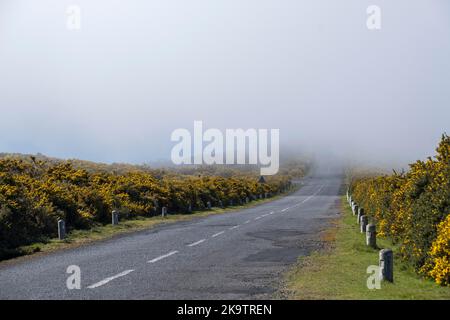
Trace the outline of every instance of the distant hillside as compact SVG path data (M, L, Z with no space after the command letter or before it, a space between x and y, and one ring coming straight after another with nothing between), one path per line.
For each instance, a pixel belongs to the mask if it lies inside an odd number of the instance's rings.
M78 169L83 169L89 172L104 172L120 174L136 171L145 171L159 178L163 176L172 174L183 175L199 175L229 177L239 175L259 175L259 171L260 167L256 165L181 165L177 166L173 165L159 166L153 167L147 164L138 165L125 163L115 163L109 164L77 159L68 159L66 160L53 157L49 157L40 153L36 154L6 153L0 153L0 158L9 159L19 159L29 164L36 162L40 162L46 165L50 165L65 163L69 163ZM299 158L281 160L279 175L289 175L294 178L298 178L304 176L311 166L311 161Z

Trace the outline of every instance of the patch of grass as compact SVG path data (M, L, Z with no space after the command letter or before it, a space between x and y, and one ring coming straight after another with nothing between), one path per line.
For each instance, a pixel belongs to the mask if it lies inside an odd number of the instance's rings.
M360 233L355 216L353 216L344 196L342 202L342 215L329 230L324 233L322 237L324 241L331 241L327 249L314 253L309 256L300 258L298 263L288 274L286 278L286 286L282 289L280 294L290 299L407 299L450 299L450 287L442 287L427 279L422 278L414 272L411 267L401 261L395 254L399 250L387 239L377 238L378 249L373 249L365 245L365 235ZM382 282L381 289L375 289L371 290L367 288L367 280L370 275L366 272L369 265L378 265L378 251L383 248L391 248L394 252L394 283Z
M20 247L13 251L9 257L15 260L26 258L25 256L48 253L53 251L77 247L97 241L110 239L116 236L148 229L163 224L185 221L217 214L229 213L240 210L252 207L275 200L294 192L298 189L294 187L286 193L269 198L255 200L243 205L224 208L217 208L215 207L210 210L204 211L198 211L188 214L168 214L164 219L162 216L146 217L138 217L128 220L120 220L119 224L115 226L98 224L87 230L74 230L68 233L66 239L60 240L55 238L25 246ZM0 263L8 263L7 260L0 261Z

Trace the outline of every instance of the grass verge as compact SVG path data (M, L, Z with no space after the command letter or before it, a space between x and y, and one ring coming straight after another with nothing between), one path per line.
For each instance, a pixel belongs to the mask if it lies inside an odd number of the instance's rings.
M30 256L36 256L41 255L59 250L73 248L99 241L111 239L118 236L148 229L164 224L191 220L197 218L205 217L218 214L229 213L263 204L280 198L298 190L298 188L293 188L290 191L270 198L254 200L244 205L236 206L225 208L213 208L207 211L198 211L188 214L169 214L164 218L160 216L148 217L137 217L134 219L120 221L117 226L98 224L87 230L74 230L67 234L66 239L62 240L54 238L43 242L39 242L18 248L16 256L10 259L0 260L0 265L13 262L17 262L20 259L25 259Z
M285 287L281 290L283 295L289 299L356 299L360 300L377 299L450 299L450 288L439 286L430 280L421 278L409 266L404 263L395 255L398 250L389 240L377 238L378 249L369 248L365 244L365 235L360 233L355 216L353 216L344 196L342 200L342 215L329 230L322 235L323 240L328 242L328 248L306 257L302 257L292 270L287 274ZM367 271L368 265L378 265L378 251L383 248L391 248L394 252L394 283L382 282L381 289L367 289L367 280L370 275Z

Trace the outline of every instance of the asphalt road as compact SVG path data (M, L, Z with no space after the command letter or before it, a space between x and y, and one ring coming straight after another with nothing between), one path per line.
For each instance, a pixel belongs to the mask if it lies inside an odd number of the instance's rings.
M279 287L284 272L301 257L320 247L319 234L339 212L339 194L342 178L339 171L328 168L310 175L302 181L302 186L297 192L277 200L248 209L166 225L82 247L53 253L0 267L0 299L269 299ZM81 271L81 289L68 289L65 282L70 275L66 272L69 265L78 265Z

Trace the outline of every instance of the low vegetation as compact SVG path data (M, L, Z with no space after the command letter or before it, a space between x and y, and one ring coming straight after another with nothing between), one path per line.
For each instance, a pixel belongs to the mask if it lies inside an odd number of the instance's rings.
M373 249L365 245L365 235L361 233L355 219L344 197L342 197L342 216L335 220L334 224L322 235L324 243L329 246L325 249L314 253L309 256L301 257L298 263L287 275L285 287L279 293L280 297L292 299L410 299L450 299L450 288L440 286L435 283L416 274L409 264L399 259L400 250L399 246L395 246L386 238L377 239L379 249ZM378 265L378 251L383 248L391 248L394 252L394 283L382 282L380 289L369 289L367 285L368 277L374 274L367 272L367 268L372 265Z
M413 267L420 274L431 278L439 284L450 286L450 142L450 137L444 134L438 147L436 156L425 161L417 161L410 165L409 171L389 175L365 176L353 176L350 185L350 191L354 200L365 209L365 212L377 226L378 236L391 239L394 244L398 246L401 259Z

